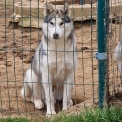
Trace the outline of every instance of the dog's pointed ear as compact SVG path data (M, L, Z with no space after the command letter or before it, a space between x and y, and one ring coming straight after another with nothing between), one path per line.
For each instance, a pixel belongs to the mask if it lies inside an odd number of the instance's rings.
M71 9L70 11L68 3L65 3L63 7L62 7L60 11L65 15L66 15L70 16L71 14Z
M50 3L46 3L46 7L44 11L44 16L51 14L54 10L52 4Z

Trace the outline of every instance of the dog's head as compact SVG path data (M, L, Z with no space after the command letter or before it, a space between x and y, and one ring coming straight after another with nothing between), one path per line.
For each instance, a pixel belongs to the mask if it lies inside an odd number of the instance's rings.
M44 11L44 20L42 28L45 36L49 39L54 40L59 40L61 39L66 40L67 38L70 34L73 28L73 26L70 16L71 12L69 8L69 6L66 2L61 8L56 8L56 6L53 7L52 4L49 3L48 2Z

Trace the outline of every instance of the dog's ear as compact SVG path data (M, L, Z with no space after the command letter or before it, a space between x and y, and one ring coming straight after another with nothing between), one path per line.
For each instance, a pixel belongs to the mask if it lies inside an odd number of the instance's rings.
M46 7L44 11L44 16L51 14L54 10L52 4L50 3L46 3Z
M70 11L68 3L65 3L63 7L62 7L60 11L65 15L66 15L70 16L71 14L71 9Z

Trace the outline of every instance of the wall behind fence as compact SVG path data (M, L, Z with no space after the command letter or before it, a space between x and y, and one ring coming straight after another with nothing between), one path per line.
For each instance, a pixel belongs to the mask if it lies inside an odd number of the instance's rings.
M41 25L43 20L43 16L37 16L40 14L32 15L33 5L33 1L28 2L29 8L29 13L31 14L25 16L26 11L23 11L23 6L20 5L20 11L16 11L15 8L16 0L15 3L10 6L6 5L0 4L0 63L0 76L1 74L0 80L1 84L0 85L0 117L9 116L23 116L27 115L31 116L36 115L45 115L46 107L42 110L37 110L34 105L34 104L23 99L20 95L20 90L23 84L23 81L26 70L28 69L33 58L35 50L37 47L42 34ZM79 12L78 19L75 19L74 26L74 31L76 35L77 39L77 46L78 64L78 68L75 74L75 86L72 95L73 102L75 106L69 109L68 112L72 113L72 111L77 112L75 111L80 111L80 108L99 104L98 103L98 62L95 57L96 52L98 51L97 30L96 22L97 12L97 5L94 0L92 4L83 5L71 4L70 6L75 13ZM113 24L113 18L118 19L118 16L112 16L109 27L110 36L109 39L109 65L108 70L109 78L109 87L110 95L109 97L113 99L112 94L116 101L115 92L115 88L121 88L117 85L120 84L119 73L116 68L116 65L113 59L113 52L115 46L119 40L121 27L121 23L115 21ZM62 107L62 103L57 101L56 106L56 112L61 111ZM113 4L110 0L110 14L115 12L119 13L118 9L112 9ZM22 27L22 25L27 18L27 24L31 26ZM36 28L32 27L32 22L36 22ZM37 6L42 6L42 3L36 2ZM18 22L19 19L21 20L21 26ZM39 14L39 8L36 8L36 10ZM114 8L116 6L119 4L114 4ZM118 91L116 90L117 93L121 92L120 90ZM118 3L121 5L121 2ZM19 15L16 13L19 12Z

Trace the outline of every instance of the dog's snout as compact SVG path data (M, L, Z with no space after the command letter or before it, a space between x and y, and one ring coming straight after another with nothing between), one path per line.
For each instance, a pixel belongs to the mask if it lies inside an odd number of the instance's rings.
M53 36L54 39L58 39L59 38L59 34L58 33L54 33Z

